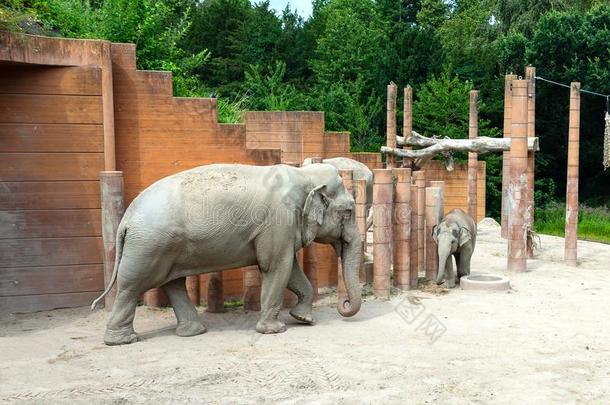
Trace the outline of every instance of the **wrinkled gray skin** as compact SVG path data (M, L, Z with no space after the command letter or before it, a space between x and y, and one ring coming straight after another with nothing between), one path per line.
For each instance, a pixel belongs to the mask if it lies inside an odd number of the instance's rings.
M106 294L116 279L117 293L104 338L105 343L110 345L131 343L137 340L133 323L138 296L150 288L161 287L168 296L178 321L176 332L179 336L191 336L206 332L193 304L188 299L185 284L186 276L258 264L262 274L261 314L255 329L261 333L280 333L287 329L278 318L286 286L298 296L298 303L289 313L303 323L312 323L312 286L299 267L296 255L299 249L314 241L333 245L342 261L348 298L338 304L339 314L351 317L359 311L361 303L359 274L361 240L354 218L354 199L347 194L337 170L332 165L318 164L300 168L283 165L262 167L231 164L218 164L195 168L161 179L142 192L127 209L117 231L116 261L113 277L105 293L93 303L92 308Z
M455 258L457 266L457 281L459 284L459 278L470 273L470 262L475 247L476 239L476 225L473 219L462 210L458 208L453 210L445 216L439 224L433 228L432 233L433 239L437 243L438 259L438 270L436 282L440 285L446 275L447 281L447 286L454 289L456 282L456 275L453 268L452 254Z
M373 172L364 164L353 159L342 157L323 159L323 163L332 165L339 170L349 169L353 170L353 179L358 180L362 179L366 180L366 185L367 203L366 207L367 217L367 229L369 229L372 224L372 213L371 208L372 204L373 184ZM311 158L306 158L303 163L304 166L311 164Z

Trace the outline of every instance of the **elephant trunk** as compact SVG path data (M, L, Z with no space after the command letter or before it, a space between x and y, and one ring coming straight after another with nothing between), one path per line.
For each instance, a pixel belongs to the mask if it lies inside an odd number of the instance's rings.
M442 284L445 274L446 263L449 258L451 251L450 247L446 246L445 247L443 243L439 243L437 248L438 256L438 270L436 280L436 284Z
M357 226L354 224L347 226L343 231L348 233L342 237L341 258L343 279L347 294L347 299L344 298L339 300L337 309L340 314L345 317L350 317L356 314L360 310L361 304L361 293L359 273L361 263L362 245L360 235Z

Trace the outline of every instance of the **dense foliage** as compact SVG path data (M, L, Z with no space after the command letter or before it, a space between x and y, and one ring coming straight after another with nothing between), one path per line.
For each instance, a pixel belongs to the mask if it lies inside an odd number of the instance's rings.
M288 7L277 14L266 1L222 0L10 0L0 8L0 29L70 37L95 38L137 43L138 68L171 70L174 74L174 90L177 95L208 95L214 93L219 97L219 118L230 123L241 119L243 110L324 110L328 130L350 130L354 150L377 150L385 136L385 86L393 80L400 88L409 83L415 88L414 128L422 133L466 137L468 120L468 93L473 87L480 90L480 127L482 135L501 136L503 108L503 75L512 71L521 75L526 64L536 65L538 75L562 82L581 81L583 88L610 94L610 6L605 0L313 0L313 15L305 20ZM541 151L537 156L537 201L541 204L562 198L565 191L568 89L537 82L537 132L541 138ZM610 177L601 167L604 98L582 95L581 197L589 204L606 204L610 195ZM484 156L488 164L488 213L497 217L499 209L501 166L499 155Z

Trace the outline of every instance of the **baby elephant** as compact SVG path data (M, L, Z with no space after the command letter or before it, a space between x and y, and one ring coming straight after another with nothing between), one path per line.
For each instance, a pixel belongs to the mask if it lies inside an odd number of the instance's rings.
M459 208L453 210L445 216L439 224L433 228L432 233L433 238L437 245L438 257L438 271L436 280L437 284L442 284L446 272L448 288L455 288L456 276L453 270L453 264L451 255L455 256L457 267L458 283L461 276L470 275L470 261L474 250L476 239L476 225L473 219Z

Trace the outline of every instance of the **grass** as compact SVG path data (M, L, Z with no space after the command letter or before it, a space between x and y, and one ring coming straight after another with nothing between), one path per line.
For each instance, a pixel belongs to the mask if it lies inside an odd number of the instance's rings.
M581 205L579 209L578 238L581 239L610 243L610 209L607 207L598 207L594 208ZM552 203L541 209L537 209L535 213L535 229L537 233L559 236L564 236L565 226L565 205L558 203Z

